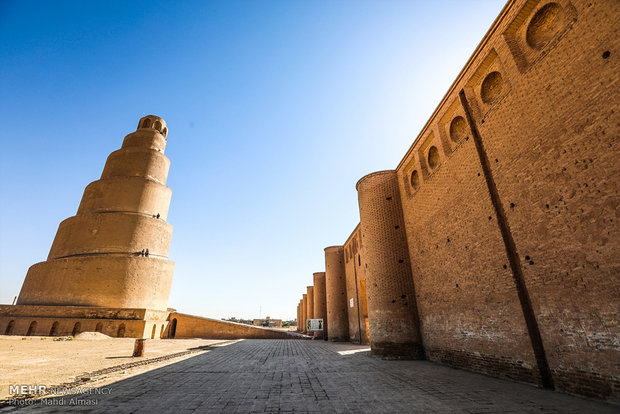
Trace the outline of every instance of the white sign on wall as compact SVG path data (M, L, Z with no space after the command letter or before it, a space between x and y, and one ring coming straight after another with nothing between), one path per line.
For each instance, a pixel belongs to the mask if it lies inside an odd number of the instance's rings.
M350 298L350 308L353 308L354 306L354 298Z
M306 330L309 331L323 331L323 319L307 319L306 322Z

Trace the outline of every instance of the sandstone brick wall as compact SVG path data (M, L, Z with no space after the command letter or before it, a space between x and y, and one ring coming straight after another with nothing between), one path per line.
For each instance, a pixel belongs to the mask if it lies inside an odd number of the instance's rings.
M174 312L170 314L169 321L176 320L175 324L176 326L174 338L195 338L218 339L297 339L303 337L296 333L267 328L207 318L179 313Z
M400 196L396 171L391 170L373 173L362 178L357 185L360 210L361 230L366 261L366 287L369 321L371 353L378 355L417 358L423 358L424 354L421 341L416 303Z
M344 264L344 251L343 246L332 246L324 249L325 253L326 293L327 319L329 324L329 340L334 341L346 341L349 337L349 329L347 312L346 279Z
M620 305L618 194L620 187L619 134L620 26L620 3L611 0L594 2L559 2L557 23L548 43L538 44L534 35L524 41L518 34L527 28L527 23L521 24L518 14L508 30L517 30L512 50L506 43L497 45L498 58L504 61L505 81L512 86L503 98L492 102L486 112L474 115L486 153L500 200L515 243L515 251L539 326L553 378L558 388L590 395L620 395L620 357L618 320ZM467 97L472 103L479 99L474 90ZM521 13L528 17L536 13L525 10ZM605 51L611 51L611 56L604 58Z
M325 272L318 272L313 274L314 288L314 308L313 312L316 319L323 319L323 332L321 333L319 332L315 333L315 337L322 338L327 336L327 318L326 295Z
M618 158L620 51L620 3L613 1L520 1L508 4L397 168L424 343L429 358L458 366L532 382L585 395L617 399L619 394L620 356L617 344L620 301L618 210L620 179Z
M349 337L350 341L362 344L368 344L367 333L368 315L363 306L365 299L363 296L362 284L365 278L365 263L363 255L361 231L359 224L344 244L345 268L346 280L347 302L347 307L349 327Z
M358 184L361 222L360 255L353 253L356 230L345 244L345 271L330 267L326 248L328 317L334 329L329 298L342 291L363 305L365 287L372 349L396 349L411 338L414 349L425 350L428 358L448 364L580 394L618 400L620 393L620 314L620 239L618 230L620 175L619 151L620 115L620 2L609 0L576 1L510 0L500 14L395 171L367 175ZM333 318L340 323L347 320L351 339L357 341L361 334L360 313L349 307L347 313ZM346 287L330 287L330 275L346 274ZM419 337L415 313L404 312L404 303L418 305Z

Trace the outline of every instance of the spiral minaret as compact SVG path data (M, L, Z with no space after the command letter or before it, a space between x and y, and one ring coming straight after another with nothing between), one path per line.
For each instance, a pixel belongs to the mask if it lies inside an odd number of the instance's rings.
M166 311L173 273L174 263L167 260L172 228L166 221L172 191L165 185L171 161L164 155L168 131L164 119L149 114L140 120L137 130L125 137L121 148L109 155L100 179L89 184L86 188L76 215L61 222L46 262L34 264L29 270L17 301L18 305L83 306L115 308L139 308Z

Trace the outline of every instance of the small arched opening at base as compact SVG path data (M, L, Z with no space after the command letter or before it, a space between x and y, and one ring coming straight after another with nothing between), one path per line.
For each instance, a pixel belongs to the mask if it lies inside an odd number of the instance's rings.
M154 323L152 330L151 339L154 339L155 337L157 325L155 324Z
M165 326L163 323L161 326L160 335L160 339L163 338L164 338Z
M81 332L81 324L80 322L76 322L74 325L71 336L75 336Z
M117 337L122 338L125 336L125 324L121 324L118 329L117 333Z
M100 322L96 324L95 332L103 333L102 332L103 328L103 324L104 323Z
M58 335L58 329L59 323L60 322L56 321L52 324L49 334L49 336L54 336Z
M175 338L176 334L177 320L176 318L173 318L169 325L168 336L168 338L172 339Z
M5 335L11 335L13 331L15 324L15 320L11 320L8 324L5 331Z
M37 326L37 322L36 321L32 321L30 325L26 334L26 336L29 336L34 335Z

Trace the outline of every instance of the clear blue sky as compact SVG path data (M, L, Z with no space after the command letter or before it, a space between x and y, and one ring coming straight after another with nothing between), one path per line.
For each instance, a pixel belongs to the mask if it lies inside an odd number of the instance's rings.
M255 317L294 318L299 297L312 282L312 273L324 270L324 247L343 243L359 220L355 182L365 174L378 170L395 168L503 6L504 0L436 1L54 1L0 0L0 303L10 303L18 293L29 266L46 259L60 221L76 213L85 185L99 178L108 154L119 148L125 135L134 131L140 116L153 113L166 119L169 129L167 156L172 160L168 183L173 193L168 221L174 226L169 259L177 262L169 305L183 312L212 317Z

